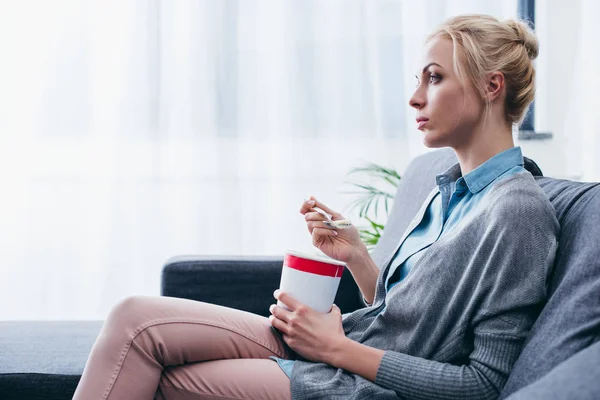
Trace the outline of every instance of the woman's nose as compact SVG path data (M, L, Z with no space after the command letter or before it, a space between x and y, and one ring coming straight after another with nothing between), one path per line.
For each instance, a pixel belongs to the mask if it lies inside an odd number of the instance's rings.
M424 106L425 102L424 98L423 97L420 93L420 92L419 88L417 88L409 100L409 105L414 108L416 109L420 109Z

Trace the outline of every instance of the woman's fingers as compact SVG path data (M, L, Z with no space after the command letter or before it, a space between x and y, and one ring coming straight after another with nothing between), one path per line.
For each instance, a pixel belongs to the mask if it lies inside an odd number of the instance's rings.
M335 237L339 235L337 231L333 228L314 228L312 232L313 238L313 245L316 245L316 242L319 237L328 236L330 236Z
M273 296L279 301L286 305L290 310L294 311L302 307L307 307L289 294L284 292L282 292L278 289L274 291ZM291 312L290 314L287 315L291 315Z
M322 221L311 221L307 223L308 232L312 234L317 230L316 233L319 235L325 235L329 234L325 231L331 232L335 232L330 235L337 236L337 232L333 226L328 226Z
M315 205L315 199L314 201L311 195L311 199L306 200L306 198L302 204L300 211L300 213L304 215L305 214L311 211L311 210Z
M339 219L343 218L341 214L329 208L329 207L315 199L315 198L311 196L311 200L314 200L314 207L317 207L324 211L332 216L332 219Z
M332 218L332 216L327 213L319 208L315 207L311 208L311 210L315 212L316 212L322 216L326 219L328 219L328 220Z
M332 210L312 197L308 200L305 200L301 208L300 212L305 215L305 219L307 222L307 228L310 234L313 235L313 243L317 240L319 236L339 236L335 226L327 225L326 222L329 218L324 215L323 211L330 214L333 220L340 220L345 218L342 215ZM320 208L323 212L316 211L316 208Z
M287 323L287 321L288 323L292 313L289 311L281 307L278 307L278 306L274 304L269 307L269 311L277 318Z
M272 315L268 317L270 324L275 328L284 333L287 334L289 328L287 323L283 321Z
M322 203L317 200L311 195L310 199L304 201L301 207L300 212L304 215L310 212L316 212L317 214L321 214L314 209L317 208L332 216L332 219L343 219L343 216L341 214L334 211ZM321 215L324 217L326 216Z
M305 214L305 220L308 221L324 221L328 219L320 213L316 212L309 212Z

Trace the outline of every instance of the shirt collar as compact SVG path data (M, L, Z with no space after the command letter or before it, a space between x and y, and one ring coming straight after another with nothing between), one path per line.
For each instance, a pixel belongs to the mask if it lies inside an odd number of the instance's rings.
M495 155L467 174L463 178L470 192L474 194L478 193L496 179L507 171L516 166L523 166L524 164L521 148L516 146ZM462 175L460 168L460 164L456 163L441 174L436 175L436 181L438 185L441 185L458 180Z

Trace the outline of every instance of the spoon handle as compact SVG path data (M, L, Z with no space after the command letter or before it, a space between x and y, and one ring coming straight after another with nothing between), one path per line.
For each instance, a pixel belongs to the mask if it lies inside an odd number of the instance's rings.
M312 210L319 213L325 217L330 221L332 220L330 215L328 214L323 210L317 207L314 207L310 209Z

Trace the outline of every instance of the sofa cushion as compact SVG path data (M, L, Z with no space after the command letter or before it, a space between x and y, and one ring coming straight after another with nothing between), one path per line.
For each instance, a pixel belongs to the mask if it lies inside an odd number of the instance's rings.
M600 183L584 183L548 178L536 178L536 180L549 197L556 210L561 229L560 240L555 264L548 288L548 301L534 325L521 354L517 361L500 397L503 398L539 379L559 364L596 341L600 332L600 248L598 240L600 236ZM590 366L600 377L600 362Z
M543 377L535 382L511 395L507 400L563 400L567 399L588 400L596 400L600 399L600 386L598 383L598 370L589 366L597 366L600 359L600 341L586 348L560 364Z
M0 400L64 400L71 399L79 381L91 349L102 327L103 321L1 321L0 326Z

